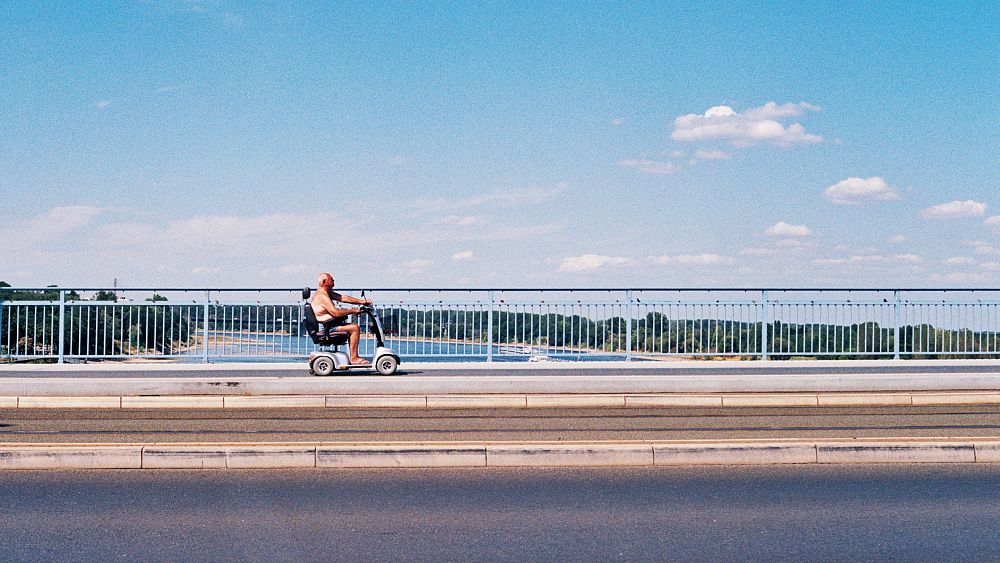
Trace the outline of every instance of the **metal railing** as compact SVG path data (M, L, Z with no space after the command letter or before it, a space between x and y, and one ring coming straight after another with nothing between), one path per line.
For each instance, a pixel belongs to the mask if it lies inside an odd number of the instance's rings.
M405 360L445 358L491 361L514 359L654 359L663 357L769 359L809 358L913 358L1000 357L1000 289L741 289L718 288L566 289L369 289L385 328L387 343ZM48 359L59 361L96 359L169 358L200 362L300 359L316 348L302 330L300 289L216 289L0 288L0 358L8 361ZM362 338L362 354L371 352L372 340ZM361 328L367 337L368 325L362 318Z

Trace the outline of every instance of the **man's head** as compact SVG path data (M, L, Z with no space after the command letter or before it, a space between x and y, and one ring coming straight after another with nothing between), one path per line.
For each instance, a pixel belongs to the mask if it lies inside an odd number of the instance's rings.
M334 280L331 274L324 272L319 275L318 280L318 288L326 288L328 289L334 286Z

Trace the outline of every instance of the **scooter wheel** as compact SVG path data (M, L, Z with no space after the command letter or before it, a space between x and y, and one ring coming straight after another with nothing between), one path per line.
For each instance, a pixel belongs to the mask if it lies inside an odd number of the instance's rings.
M379 373L383 375L391 375L395 373L398 366L398 362L394 356L386 355L379 358L376 362L376 368Z
M311 369L316 375L323 376L329 376L334 370L334 364L331 358L323 356L314 359L311 365Z

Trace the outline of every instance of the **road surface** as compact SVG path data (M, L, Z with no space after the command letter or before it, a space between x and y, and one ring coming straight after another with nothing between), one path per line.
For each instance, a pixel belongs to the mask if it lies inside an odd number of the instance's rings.
M709 408L511 409L348 409L314 408L138 410L98 409L0 409L0 442L102 442L131 443L168 442L347 442L452 441L681 440L897 437L1000 437L1000 405L956 406L869 407Z
M301 561L563 561L643 561L688 560L710 561L897 560L954 561L996 560L1000 555L1000 465L728 467L564 470L397 470L224 471L0 472L0 560Z

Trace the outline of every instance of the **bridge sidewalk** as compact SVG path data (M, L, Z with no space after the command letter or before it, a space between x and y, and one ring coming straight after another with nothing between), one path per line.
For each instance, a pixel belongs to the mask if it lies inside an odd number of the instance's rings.
M57 365L0 365L0 408L120 408L387 407L468 408L527 407L806 406L967 404L1000 404L1000 361L990 360L941 361L663 362L578 362L469 364L408 363L398 375L385 376L350 373L341 376L312 377L301 363L249 364L104 363Z

